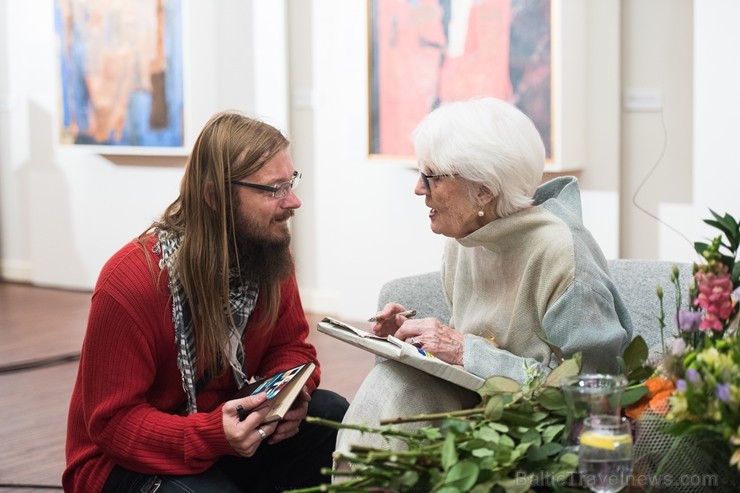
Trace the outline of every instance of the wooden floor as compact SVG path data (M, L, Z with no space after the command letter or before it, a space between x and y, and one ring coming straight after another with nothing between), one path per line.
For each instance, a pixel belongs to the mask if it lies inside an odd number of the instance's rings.
M15 492L48 491L48 488L29 488L7 487L8 484L56 485L61 489L61 475L64 468L64 447L67 411L78 363L72 358L64 363L45 367L0 373L0 492ZM67 291L0 282L0 367L7 369L20 363L77 354L83 339L90 299L90 292ZM351 400L362 380L375 361L372 355L315 331L316 324L325 314L307 314L312 331L310 341L316 346L322 368L322 380L321 387L336 391ZM366 328L366 322L347 321L361 328Z

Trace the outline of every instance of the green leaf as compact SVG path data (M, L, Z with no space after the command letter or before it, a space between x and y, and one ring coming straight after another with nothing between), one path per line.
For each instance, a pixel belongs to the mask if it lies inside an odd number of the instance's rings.
M550 387L558 387L559 389L562 380L569 377L574 376L580 373L582 362L582 354L579 352L574 354L572 358L566 360L552 371L547 377L544 384Z
M467 491L475 485L479 474L479 467L475 462L467 460L466 461L462 461L454 465L447 475L445 483L446 486L453 486L462 491Z
M708 220L704 220L705 223L718 229L724 234L726 238L730 239L731 242L735 235L736 225L728 222L723 219L719 221Z
M513 454L516 459L518 459L524 454L525 454L529 447L533 446L537 446L540 444L528 443L519 443L514 449Z
M730 256L726 255L721 255L720 257L720 261L728 267L728 271L732 269L734 264L734 258Z
M451 486L444 486L436 490L435 489L436 493L461 493L461 490L457 487L453 485Z
M735 263L731 274L733 285L737 285L740 281L740 261L736 263Z
M493 450L489 449L490 448L480 447L482 448L477 448L473 450L471 452L474 457L482 458L483 457L493 456L494 454Z
M533 446L528 449L527 454L527 460L535 462L547 460L550 457L559 453L564 447L558 443L549 442L542 445L543 446L537 447Z
M520 439L520 443L530 443L536 446L541 446L543 437L535 428L529 428Z
M558 462L565 465L575 468L578 466L579 459L577 454L570 452L568 452L563 454L558 458Z
M640 367L634 370L627 375L628 381L642 381L648 378L654 374L655 370L647 366L643 366L645 367Z
M482 387L478 391L479 394L484 395L492 395L500 393L515 393L520 390L520 386L518 382L510 378L499 376L494 376L487 379Z
M484 440L476 435L476 437L469 440L463 443L458 445L459 448L468 451L472 451L479 448L483 448L488 446L488 441Z
M555 425L551 425L545 428L541 434L542 440L546 442L552 442L557 438L564 428L566 424L559 424Z
M494 421L498 421L501 417L503 413L505 408L503 399L501 395L497 394L489 398L485 408L484 414L487 419Z
M433 427L429 426L421 429L421 431L425 436L426 439L432 441L441 439L443 435L438 427Z
M715 226L723 232L730 243L730 247L734 253L740 244L740 225L734 217L727 213L723 216L721 216L712 210L709 209L716 221L722 227L714 225L710 220L705 220L705 223Z
M529 428L535 427L537 424L537 422L518 412L508 411L505 410L501 417L504 421L512 425L517 426L521 426Z
M538 397L539 404L544 408L551 411L564 410L568 406L566 406L563 394L560 390L552 387L547 387L542 390Z
M541 450L546 456L550 457L554 455L558 454L562 451L563 447L560 443L550 442L542 445Z
M445 441L441 453L441 458L442 466L445 470L449 470L452 466L458 462L458 455L456 447L455 438L454 434L448 434L445 439Z
M696 241L698 242L694 242L694 248L697 253L703 258L704 251L709 247L709 244L708 244L704 242L700 242Z
M502 423L494 421L487 424L488 427L492 428L492 429L502 433L506 433L509 431L509 427L506 425Z
M536 422L540 422L546 419L549 415L548 413L540 412L535 412L531 414L530 415L530 419L531 419Z
M486 404L486 408L483 412L484 416L492 421L498 421L504 413L505 406L503 397L497 394L490 397Z
M470 423L463 420L457 419L446 419L443 426L447 429L459 435L463 434L468 431L471 427Z
M499 444L502 447L512 448L512 450L515 446L515 444L511 437L507 435L502 435Z
M399 484L409 487L416 485L419 479L419 475L416 471L410 470L406 470L399 479Z
M485 426L480 429L477 434L477 437L487 442L498 443L500 436L499 432L489 426Z
M621 402L621 407L626 407L640 400L648 391L647 387L643 384L639 384L639 385L626 388L622 395Z
M649 351L646 343L641 336L637 335L632 340L623 353L627 374L635 369L644 365L648 358Z

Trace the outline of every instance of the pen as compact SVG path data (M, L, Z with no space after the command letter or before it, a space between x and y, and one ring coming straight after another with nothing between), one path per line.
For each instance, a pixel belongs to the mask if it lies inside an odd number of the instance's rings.
M393 316L400 315L410 318L414 317L416 314L416 310L411 309L413 310L407 310L393 315ZM368 322L377 322L386 320L386 319L380 317L374 316L370 318L369 317Z

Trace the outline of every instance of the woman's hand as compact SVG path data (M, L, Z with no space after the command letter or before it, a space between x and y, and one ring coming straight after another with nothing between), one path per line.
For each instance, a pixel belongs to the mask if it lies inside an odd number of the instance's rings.
M383 309L374 316L375 322L369 331L378 336L385 337L389 335L394 335L398 329L408 318L402 315L397 315L407 310L404 306L396 303L387 303Z
M312 399L305 386L304 386L301 392L296 399L290 409L279 422L275 431L270 437L268 441L269 444L274 444L286 439L290 438L297 434L299 430L299 426L306 416L308 408L308 403Z
M395 337L410 343L427 351L445 362L462 366L464 362L464 335L443 324L437 318L425 318L416 320L408 319L402 323L396 332Z
M227 440L234 450L241 456L250 457L255 453L261 442L275 431L279 423L275 422L267 424L262 424L269 410L267 406L262 405L267 400L265 391L259 394L250 396L244 398L227 401L222 407L222 423ZM240 410L242 414L247 410L248 414L244 420L240 421Z

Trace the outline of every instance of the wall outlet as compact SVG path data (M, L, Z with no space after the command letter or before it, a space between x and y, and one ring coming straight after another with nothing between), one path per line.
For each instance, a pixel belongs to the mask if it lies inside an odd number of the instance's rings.
M623 105L624 109L628 111L661 111L663 107L662 100L662 91L658 89L628 89L624 92Z

